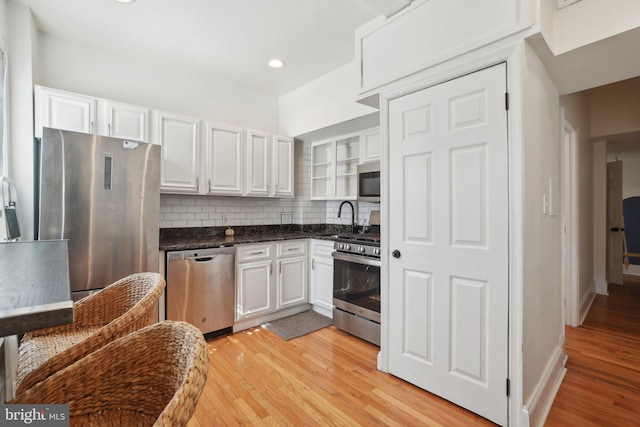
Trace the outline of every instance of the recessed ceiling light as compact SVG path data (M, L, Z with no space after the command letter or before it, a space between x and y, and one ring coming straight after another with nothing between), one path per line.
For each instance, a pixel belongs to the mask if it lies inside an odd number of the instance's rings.
M275 68L276 69L281 68L284 66L284 62L281 60L277 58L273 58L269 60L268 64L271 68Z
M126 4L135 2L135 0L116 0L117 2Z

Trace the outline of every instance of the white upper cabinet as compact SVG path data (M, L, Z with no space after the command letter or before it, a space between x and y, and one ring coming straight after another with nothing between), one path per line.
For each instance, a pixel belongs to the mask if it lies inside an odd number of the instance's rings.
M143 142L157 142L152 140L150 133L151 123L151 110L147 108L84 95L37 86L35 86L35 137L42 137L42 127L47 127L132 140Z
M39 86L35 86L35 137L42 137L42 128L47 127L150 143L161 144L161 193L186 193L237 196L282 197L293 197L293 138L281 136L272 136L267 132L261 132L172 113L154 110L148 108Z
M257 196L269 196L270 168L271 164L270 157L269 134L248 130L246 132L246 144L247 152L246 159L247 163L246 172L246 195Z
M232 195L243 195L243 168L244 164L243 129L217 123L207 122L206 127L206 137L205 158L206 188L205 193L209 194Z
M380 141L378 128L374 128L363 131L338 137L330 140L312 143L311 168L311 200L355 200L357 195L357 165L369 161L378 160L380 156Z
M360 159L360 135L356 135L338 138L335 142L336 159L335 182L333 193L336 199L355 199L357 195L357 165Z
M35 137L42 137L42 128L47 127L73 131L87 133L95 133L97 98L46 88L39 86L35 86Z
M378 128L364 132L360 137L360 163L364 163L372 161L380 160L380 132Z
M164 112L157 112L157 134L158 140L162 146L161 153L161 191L167 193L198 193L200 189L200 146L199 123L198 119Z
M98 108L101 113L99 122L98 133L104 135L119 138L144 142L156 142L151 140L150 133L150 126L151 110L147 108L105 100L102 100L99 104Z
M294 197L294 142L293 138L275 135L273 138L273 196L278 197Z

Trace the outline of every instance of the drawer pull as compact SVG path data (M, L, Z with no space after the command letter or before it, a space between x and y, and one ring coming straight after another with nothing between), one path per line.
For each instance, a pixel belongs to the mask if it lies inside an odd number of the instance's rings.
M263 251L256 251L258 252L252 252L248 254L250 255L258 255L266 253Z

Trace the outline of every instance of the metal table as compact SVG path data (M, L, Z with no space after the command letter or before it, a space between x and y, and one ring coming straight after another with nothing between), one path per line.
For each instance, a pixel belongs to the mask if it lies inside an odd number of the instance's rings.
M50 241L0 242L0 337L21 334L31 331L73 322L73 304L70 293L68 254L68 241L64 240Z

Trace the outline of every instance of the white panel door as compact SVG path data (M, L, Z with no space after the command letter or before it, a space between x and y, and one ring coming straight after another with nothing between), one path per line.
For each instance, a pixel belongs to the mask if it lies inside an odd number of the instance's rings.
M247 162L246 195L267 196L269 195L270 154L269 145L269 135L248 130L246 133Z
M200 162L199 155L199 128L197 119L170 113L157 112L158 127L157 134L158 140L161 145L161 191L171 193L197 193L199 189Z
M507 128L505 105L506 66L502 64L390 101L389 108L390 249L395 252L389 263L390 284L389 301L389 368L391 373L502 425L507 424L508 326L508 175Z
M230 126L211 123L207 123L206 161L207 193L212 194L235 195L243 195L243 190L244 153L243 146L242 129Z
M623 161L607 162L607 271L607 282L620 285L623 284L623 231L624 226L623 221L623 197L622 193Z

